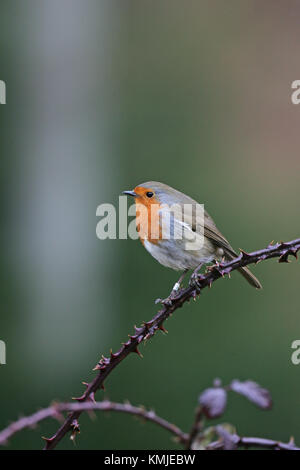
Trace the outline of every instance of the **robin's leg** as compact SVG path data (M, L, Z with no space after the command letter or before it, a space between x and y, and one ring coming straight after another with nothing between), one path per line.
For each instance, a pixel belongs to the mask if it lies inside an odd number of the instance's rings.
M182 274L176 283L174 284L171 294L172 296L172 293L175 293L180 289L181 285L182 282L186 275L188 271L188 269L186 269Z
M199 272L201 268L203 265L203 263L200 263L197 267L193 272L190 278L189 285L192 286L197 287L195 288L200 288L199 283Z
M181 284L188 271L188 269L186 269L181 275L177 282L174 285L170 294L167 298L162 300L161 298L156 299L155 303L160 303L160 302L164 304L172 304L172 300L177 292L178 292L181 286Z

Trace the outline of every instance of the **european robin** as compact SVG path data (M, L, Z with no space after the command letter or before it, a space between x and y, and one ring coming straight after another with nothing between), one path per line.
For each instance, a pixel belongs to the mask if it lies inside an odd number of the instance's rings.
M224 259L228 262L238 256L227 240L218 229L209 214L198 204L195 200L165 184L159 182L151 181L137 185L133 191L124 191L123 193L134 197L136 205L137 223L137 230L142 244L153 257L164 266L177 270L182 270L183 274L172 290L178 290L183 277L188 270L193 269L194 280L196 281L198 272L203 264ZM263 288L261 284L248 268L243 267L238 270L248 282L257 289ZM195 246L186 243L197 240L202 242Z

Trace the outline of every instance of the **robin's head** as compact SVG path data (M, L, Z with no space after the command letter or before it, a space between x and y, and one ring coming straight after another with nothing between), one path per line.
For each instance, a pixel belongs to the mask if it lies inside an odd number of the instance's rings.
M171 205L180 201L180 196L184 196L180 192L169 186L159 182L151 181L149 182L142 183L135 187L133 191L124 191L123 193L134 197L137 204L142 204L149 208L153 204L166 204Z
M148 208L150 208L152 204L159 204L159 200L157 199L155 189L148 184L150 183L143 183L143 184L136 186L133 191L124 191L123 194L126 194L134 197L136 204L142 204L146 206Z

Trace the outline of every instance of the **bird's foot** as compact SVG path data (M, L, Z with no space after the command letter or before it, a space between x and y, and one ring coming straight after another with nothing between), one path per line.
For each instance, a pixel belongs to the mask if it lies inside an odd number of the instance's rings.
M170 294L167 298L163 299L159 298L155 300L155 304L161 303L162 304L166 306L172 306L174 300L176 300L176 298L180 290L181 286L181 285L178 281L174 286Z
M200 293L201 285L201 281L203 277L199 272L202 266L202 264L200 264L194 271L191 276L189 282L190 287L195 287L197 291L199 291Z
M159 298L155 300L155 304L161 303L162 304L166 306L172 306L173 302L175 299L178 292L180 288L180 284L178 288L179 289L174 289L177 283L176 283L172 290L170 294L167 298L163 299Z
M166 299L163 299L159 298L155 300L155 304L161 303L164 305L168 306L172 306L173 302L173 301L180 290L181 286L181 284L187 272L187 270L185 270L182 274L179 279L174 285L170 294Z
M159 304L160 303L165 306L169 307L173 305L174 296L172 296L172 292L168 297L164 299L158 298L155 300L155 304Z
M201 286L200 281L202 276L201 275L197 273L193 273L190 278L189 282L189 286L192 287L196 288L196 290L200 291Z

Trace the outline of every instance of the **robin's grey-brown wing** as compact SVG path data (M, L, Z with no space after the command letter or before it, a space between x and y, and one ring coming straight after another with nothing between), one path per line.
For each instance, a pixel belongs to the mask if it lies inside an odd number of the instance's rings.
M201 222L203 225L203 221L197 219L197 211L196 207L199 203L185 194L170 187L164 184L152 181L151 182L143 183L142 186L152 188L160 198L161 202L170 206L174 205L175 200L176 204L181 206L185 205L184 210L184 222L190 226L193 231L198 231L198 226L202 231ZM237 255L227 240L218 229L209 214L204 209L204 236L208 238L215 245L224 249L225 257L229 260L234 259ZM239 271L251 285L257 288L261 288L262 286L256 277L252 274L248 268L244 267L239 269ZM178 214L179 218L182 217L182 208L179 208ZM174 214L176 217L176 208Z
M204 209L204 236L208 238L214 245L223 249L225 258L230 261L238 256L226 238L222 234L209 214ZM201 214L201 211L197 212L197 207L198 203L190 197L178 192L180 196L179 200L182 207L184 204L184 222L191 226L192 230L196 232L201 229L201 225L203 221L199 220L198 213ZM258 279L257 279L247 267L243 267L239 269L240 274L254 287L260 289L262 286Z
M202 213L199 203L195 200L183 193L162 183L151 181L146 183L142 183L142 187L148 187L154 190L158 196L161 203L165 204L172 208L172 212L176 218L181 219L184 217L184 222L189 225L194 232L198 232L202 231L204 223L204 235L209 239L217 246L219 246L229 251L233 254L235 254L229 243L218 229L209 214L204 209L204 221L200 217Z

